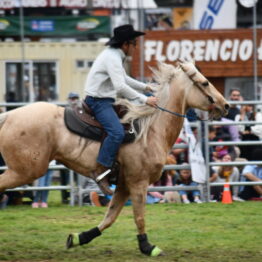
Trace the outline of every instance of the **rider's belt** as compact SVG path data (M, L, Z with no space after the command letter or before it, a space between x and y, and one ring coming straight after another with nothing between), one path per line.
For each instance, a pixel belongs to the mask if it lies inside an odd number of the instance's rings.
M100 100L111 99L115 101L115 99L111 97L102 97L104 98L90 96L86 96L86 98L91 98L95 100Z

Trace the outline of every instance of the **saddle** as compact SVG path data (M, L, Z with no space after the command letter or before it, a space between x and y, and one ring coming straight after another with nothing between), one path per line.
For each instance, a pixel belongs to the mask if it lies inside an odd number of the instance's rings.
M77 106L73 108L69 107L65 107L64 119L66 127L72 132L82 137L88 138L97 141L102 141L107 135L104 129L100 123L96 120L92 111L84 101L82 101L81 106ZM134 141L136 137L134 132L138 133L138 125L134 124L135 129L134 131L130 124L123 124L125 132L125 136L123 142L124 143L130 143ZM120 120L128 111L126 107L121 105L115 105L114 108Z

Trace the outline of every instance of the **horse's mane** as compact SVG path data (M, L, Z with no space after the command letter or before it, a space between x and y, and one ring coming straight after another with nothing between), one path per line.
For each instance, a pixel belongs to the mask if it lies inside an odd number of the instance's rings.
M132 103L125 99L118 99L117 104L125 105L128 109L128 112L121 121L123 123L130 123L133 127L134 120L138 119L137 123L140 131L136 138L137 140L143 137L144 141L146 141L149 128L158 116L160 111L154 108L147 105L137 105ZM179 66L175 67L171 65L163 63L159 63L157 68L150 68L153 73L153 78L156 82L156 84L151 84L155 89L155 95L158 99L158 106L165 107L168 101L169 95L169 88L171 80L176 76L179 71L181 71Z

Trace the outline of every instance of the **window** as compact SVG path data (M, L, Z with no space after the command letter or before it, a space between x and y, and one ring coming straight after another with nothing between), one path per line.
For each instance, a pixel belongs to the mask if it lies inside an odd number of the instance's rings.
M23 102L46 101L53 101L57 99L57 66L56 62L25 61L24 63L20 62L6 62L5 73L6 71L6 102Z
M87 60L76 60L76 68L79 70L90 69L93 64L93 61Z
M83 60L77 60L76 63L76 68L79 69L84 69L85 67L85 61Z

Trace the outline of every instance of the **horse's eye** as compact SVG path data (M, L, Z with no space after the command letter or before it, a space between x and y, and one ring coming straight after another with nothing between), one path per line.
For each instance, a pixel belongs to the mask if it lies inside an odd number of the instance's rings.
M205 88L206 87L209 85L209 82L207 81L202 84Z

